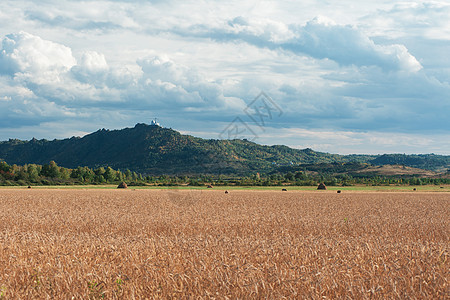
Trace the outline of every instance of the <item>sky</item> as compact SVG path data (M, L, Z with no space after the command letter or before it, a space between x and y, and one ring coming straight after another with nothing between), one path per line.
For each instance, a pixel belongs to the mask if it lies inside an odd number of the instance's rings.
M222 139L244 138L266 145L282 144L296 148L344 154L421 153L450 154L450 1L345 0L261 1L212 1L109 0L97 1L44 0L37 1L2 0L0 4L0 140L42 138L51 139L85 135L102 128L113 129L132 127L137 123L150 123L155 116L162 126L203 138Z

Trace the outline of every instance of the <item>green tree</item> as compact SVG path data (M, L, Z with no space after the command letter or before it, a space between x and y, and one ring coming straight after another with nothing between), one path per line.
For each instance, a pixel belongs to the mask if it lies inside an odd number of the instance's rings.
M107 167L106 171L105 171L104 175L103 175L107 182L110 183L114 182L116 179L116 173L111 167Z
M39 181L39 171L38 167L34 164L31 164L27 166L27 171L29 180L34 183Z
M69 169L61 167L60 170L60 178L66 180L68 180L70 177L70 173Z
M42 168L41 175L52 178L60 178L61 174L60 173L60 169L56 163L55 161L51 161L48 165L44 165Z
M27 169L26 165L23 167L19 167L15 166L17 170L15 173L15 180L23 180L25 181L29 179L28 174L26 170Z
M132 179L133 181L137 181L138 177L138 174L135 172L133 172L132 175Z
M4 161L0 161L0 171L6 172L10 172L11 167Z
M92 183L94 181L95 175L94 171L87 167L84 167L83 170L83 174L84 182L87 183Z
M132 180L132 173L128 168L125 172L125 180L130 181Z
M103 167L101 167L95 170L94 171L95 175L99 176L100 175L104 175L106 171L105 170Z
M124 174L120 171L116 171L116 179L121 182L124 181Z
M287 172L289 173L285 174L284 179L285 177L285 180L289 181L293 181L294 179L294 174L291 172Z

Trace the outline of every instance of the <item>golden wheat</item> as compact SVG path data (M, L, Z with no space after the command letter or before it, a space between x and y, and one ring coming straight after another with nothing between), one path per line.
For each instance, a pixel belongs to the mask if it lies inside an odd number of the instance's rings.
M449 297L449 232L450 198L448 193L412 193L304 192L232 191L226 195L223 191L89 190L34 190L0 190L0 299L72 299L193 298L197 299L300 298L351 298L356 299L401 298L426 298L443 299Z

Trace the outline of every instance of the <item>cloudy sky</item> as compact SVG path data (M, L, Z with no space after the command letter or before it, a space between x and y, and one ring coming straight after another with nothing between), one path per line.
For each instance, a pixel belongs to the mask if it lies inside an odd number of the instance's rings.
M122 0L86 1L52 0L29 1L23 0L1 0L0 8L0 139L63 138L83 135L101 128L116 129L133 126L137 123L149 123L154 116L166 127L204 138L247 138L262 144L280 144L335 153L429 153L450 154L450 5L447 1L344 0L264 1L196 1Z

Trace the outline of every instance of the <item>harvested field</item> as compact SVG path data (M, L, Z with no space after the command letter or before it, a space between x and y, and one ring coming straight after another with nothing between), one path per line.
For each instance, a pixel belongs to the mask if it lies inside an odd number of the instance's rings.
M140 190L74 190L2 189L0 193L0 299L49 299L186 298L316 298L409 298L448 299L450 215L450 193L388 193L317 191L232 191L228 194L213 190L194 191Z

